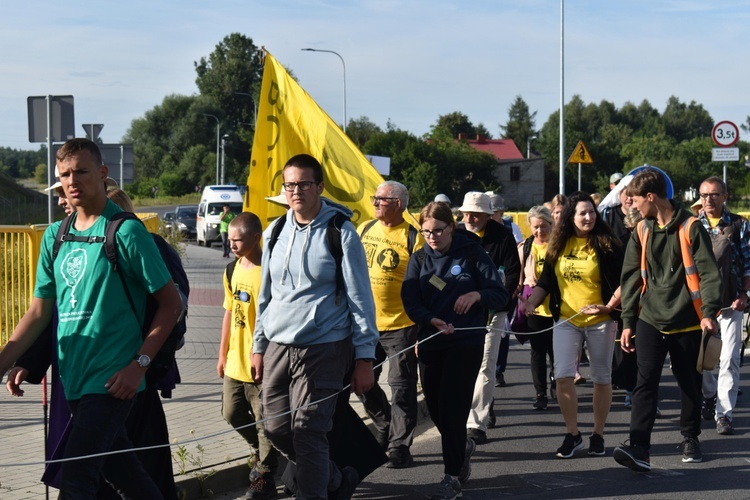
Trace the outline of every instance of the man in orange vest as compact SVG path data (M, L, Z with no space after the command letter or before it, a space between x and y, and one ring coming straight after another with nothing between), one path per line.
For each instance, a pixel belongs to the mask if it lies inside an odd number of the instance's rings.
M626 250L621 283L623 329L620 346L625 352L637 352L638 377L632 396L630 443L614 449L613 456L618 463L639 472L646 472L651 470L649 454L651 432L655 421L659 384L666 355L670 355L673 372L681 392L680 430L683 437L681 445L682 463L702 462L702 455L698 439L701 423L701 375L696 369L702 330L718 333L716 318L721 306L721 279L707 231L688 211L675 205L667 196L666 176L655 170L644 170L635 176L627 188L635 207L646 220L634 232Z

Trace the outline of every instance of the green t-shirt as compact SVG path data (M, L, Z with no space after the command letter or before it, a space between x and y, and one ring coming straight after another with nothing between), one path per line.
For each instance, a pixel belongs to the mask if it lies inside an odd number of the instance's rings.
M220 215L220 233L227 233L229 224L233 219L236 215L233 212L229 211L222 219Z
M76 400L87 394L107 394L105 384L110 377L133 360L142 343L141 324L144 316L146 295L162 288L171 278L152 237L140 222L126 219L117 231L118 262L137 310L138 319L134 314L118 274L106 257L102 243L66 242L61 244L56 260L52 262L53 246L60 222L51 225L44 234L37 270L35 297L45 299L56 299L59 319L57 332L58 344L59 370L67 399ZM109 200L101 217L86 231L76 231L71 224L70 234L86 236L104 236L107 222L114 214L122 210Z

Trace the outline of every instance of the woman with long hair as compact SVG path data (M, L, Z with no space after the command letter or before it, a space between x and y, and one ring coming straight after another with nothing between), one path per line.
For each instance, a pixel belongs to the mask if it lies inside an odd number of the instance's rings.
M457 229L450 206L441 202L431 202L421 211L419 219L422 233L426 241L424 247L411 255L402 287L401 295L406 313L419 327L419 343L418 358L423 390L429 413L441 435L444 475L432 500L452 499L461 496L461 484L470 477L470 458L476 445L467 435L466 425L471 407L474 389L483 356L486 328L489 310L501 309L509 301L509 295L502 285L495 265L480 245L465 232Z
M594 429L590 438L589 455L605 455L603 434L612 399L611 371L616 329L617 307L620 301L619 283L623 259L623 252L619 241L600 217L590 196L579 191L569 197L553 230L546 254L542 273L531 296L519 306L530 316L549 294L550 307L555 323L553 339L554 363L558 401L566 426L566 434L562 445L557 451L557 458L570 458L584 446L578 426L578 401L574 381L577 361L584 338L588 346L591 376L594 386L593 402L594 412Z
M549 307L549 297L546 297L537 309L535 314L527 318L526 328L533 334L529 336L531 348L530 363L533 383L536 393L536 398L533 408L537 410L546 410L548 405L547 390L547 357L549 357L551 367L554 367L553 340L553 324L552 313ZM548 244L552 231L554 220L548 208L541 206L534 206L528 211L527 219L532 235L522 243L518 245L522 271L520 280L519 291L520 297L528 296L529 291L535 287L543 268Z

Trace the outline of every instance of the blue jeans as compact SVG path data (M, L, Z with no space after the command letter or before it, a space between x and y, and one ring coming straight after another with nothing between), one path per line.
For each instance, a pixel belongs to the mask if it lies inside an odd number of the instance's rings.
M61 470L60 499L95 499L101 477L111 484L123 498L140 498L159 499L163 498L159 490L143 468L135 453L131 451L111 455L64 462ZM64 455L65 459L132 448L132 444L127 436L125 422L135 399L121 400L106 394L88 394L79 399L68 402L73 416L70 433Z

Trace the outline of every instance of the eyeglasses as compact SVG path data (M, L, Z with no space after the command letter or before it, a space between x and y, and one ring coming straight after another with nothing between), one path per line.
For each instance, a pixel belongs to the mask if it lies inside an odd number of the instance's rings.
M706 199L710 198L711 200L715 200L720 197L724 195L724 193L701 193L699 196L700 198L705 200Z
M399 200L399 198L391 197L385 197L371 196L370 198L372 203L378 205L383 202L387 202L388 203Z
M444 232L449 226L443 226L445 227L435 229L431 231L430 230L422 229L421 232L424 238L433 237L440 237L442 236Z
M301 191L306 191L310 189L313 185L317 185L318 183L314 181L302 181L300 182L286 182L282 184L285 191L290 192L294 192L297 187Z

